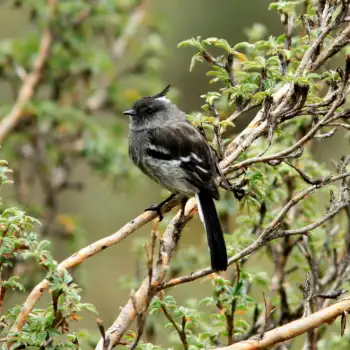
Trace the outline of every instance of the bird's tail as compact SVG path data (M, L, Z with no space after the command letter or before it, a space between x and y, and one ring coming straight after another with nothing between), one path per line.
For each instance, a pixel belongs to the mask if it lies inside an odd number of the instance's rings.
M206 229L208 245L210 250L211 262L211 266L213 271L221 271L227 269L227 254L226 247L222 230L218 216L213 199L210 192L206 190L202 190L196 194L198 209L201 220L204 224Z

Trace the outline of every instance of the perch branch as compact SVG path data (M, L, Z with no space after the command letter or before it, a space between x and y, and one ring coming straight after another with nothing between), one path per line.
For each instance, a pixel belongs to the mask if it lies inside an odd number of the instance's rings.
M187 202L183 216L181 211L178 212L168 225L161 240L158 260L154 269L153 268L152 283L152 287L156 295L156 287L158 287L165 277L171 259L180 237L181 230L185 225L196 213L195 203L195 199L193 198ZM106 338L109 343L108 350L112 349L115 345L119 343L120 339L129 328L137 315L137 309L140 309L147 301L149 297L149 278L148 275L134 295L134 304L131 298L121 311L118 317L106 333ZM96 348L96 350L103 350L103 339L101 339Z

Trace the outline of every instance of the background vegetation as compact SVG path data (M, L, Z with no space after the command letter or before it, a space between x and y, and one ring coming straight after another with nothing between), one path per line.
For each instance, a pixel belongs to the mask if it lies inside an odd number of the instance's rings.
M142 348L176 346L188 349L229 345L233 349L267 348L347 348L346 318L350 303L344 296L349 280L350 195L349 111L346 107L350 76L348 0L252 2L244 17L240 11L248 6L224 0L220 6L205 2L194 1L181 8L177 22L173 5L155 1L75 1L37 0L33 1L6 1L0 6L22 26L20 34L4 38L0 45L0 70L3 92L0 126L0 141L3 160L0 165L2 192L0 260L1 278L0 294L2 347L6 349L111 348L118 344ZM156 216L149 212L133 217L157 198L150 183L127 161L127 121L120 114L138 98L156 92L165 86L165 79L176 85L170 95L187 112L194 125L206 132L208 140L216 151L224 174L230 182L230 190L222 190L222 200L217 204L225 232L232 267L221 275L211 274L205 249L203 227L197 222L189 222L196 214L195 201L189 200L184 217L168 213L163 223L144 226ZM324 326L339 316L340 325L335 328ZM257 22L265 22L268 15L275 19L270 28ZM130 249L131 238L120 242L135 231L137 235ZM170 211L179 203L176 198L165 210ZM169 288L188 282L190 287ZM332 307L332 299L344 298ZM197 35L200 24L207 28ZM334 336L333 331L340 332L343 338ZM304 332L304 339L293 339ZM323 162L316 156L323 152ZM240 37L231 37L238 30ZM208 80L215 85L202 84Z

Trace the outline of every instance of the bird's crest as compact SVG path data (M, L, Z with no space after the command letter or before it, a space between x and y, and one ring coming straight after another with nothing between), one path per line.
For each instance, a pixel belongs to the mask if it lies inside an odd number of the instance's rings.
M153 96L152 97L156 99L160 98L165 97L168 92L169 92L171 86L170 84L168 85L159 93Z

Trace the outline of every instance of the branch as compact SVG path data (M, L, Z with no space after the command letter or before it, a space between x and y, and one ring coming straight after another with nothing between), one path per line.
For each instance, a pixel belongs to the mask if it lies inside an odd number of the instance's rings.
M283 159L292 153L297 151L316 134L316 132L324 126L325 126L328 121L333 118L333 114L342 102L344 97L343 94L340 94L333 103L331 108L321 120L309 130L309 132L294 144L290 147L286 149L275 154L265 156L257 157L253 157L239 163L229 166L229 164L226 160L225 165L228 164L227 168L223 170L225 173L234 171L246 166L257 163L262 162L267 162L275 160L281 160ZM243 151L250 146L250 145L255 139L258 134L263 134L267 126L267 121L262 122L258 128L260 129L254 134L252 133L250 137L245 140L246 144ZM234 159L240 155L241 151L238 147L228 158L233 158L232 154L236 153ZM258 123L261 119L257 120L256 116L254 123Z
M84 248L59 264L58 270L62 271L77 265L106 248L119 242L136 230L156 217L156 212L146 212L130 222L113 235L104 238ZM258 138L266 133L268 125L266 114L265 105L256 115L248 127L241 132L231 143L225 153L225 158L220 164L221 169L226 173L233 170L231 164L238 157ZM324 118L293 146L275 155L249 159L234 166L235 170L256 162L282 158L296 151L315 135L318 129L339 117L339 115L333 115L337 108L344 103L345 87L335 100ZM229 265L257 250L273 238L272 233L276 231L279 223L284 217L289 209L322 184L317 184L293 197L292 202L282 209L278 216L263 232L254 243L229 259ZM11 332L20 332L29 314L38 300L49 287L49 282L44 280L34 288L23 305ZM108 334L111 344L116 344L136 316L136 312L131 301L129 301L111 328L109 329ZM286 84L275 93L271 113L274 118L282 118L285 108L291 102L294 89L294 85ZM160 270L156 268L152 280L156 287L156 291L194 280L212 273L211 269L207 268L192 274L162 283L164 276L160 274ZM168 233L169 244L165 242L163 248L167 255L171 257L173 236L178 231L176 226L179 219L179 213L171 223L173 227L173 231ZM309 64L310 59L317 48L318 44L313 44L305 54L296 76L302 74ZM192 199L187 203L185 219L190 219L196 209L196 202ZM148 291L149 278L135 294L136 301L143 297L143 288ZM321 42L331 29L327 27L321 31L315 42ZM40 73L46 60L45 55L41 65L35 65L36 69L26 78L27 82L34 72ZM170 211L180 201L168 203L166 211ZM31 86L35 87L40 79L40 75L35 75L36 79ZM341 178L337 176L330 179L326 184L324 180L324 185ZM48 52L52 42L52 34L49 44L44 52ZM145 6L146 0L143 0L139 6ZM6 117L0 124L0 130L5 121ZM19 107L23 108L25 102L21 102ZM156 266L162 261L160 257ZM16 110L17 102L12 110ZM130 34L125 34L127 39ZM25 88L25 83L20 92ZM0 132L0 142L2 140ZM141 20L139 15L137 19ZM20 101L21 92L18 101ZM28 96L32 96L33 92Z
M294 235L298 235L306 233L313 230L321 225L337 214L341 210L345 208L350 205L350 201L342 203L334 209L329 212L321 218L313 223L298 229L293 229L279 232L274 235L274 238L283 237Z
M123 226L120 230L109 236L103 238L83 248L60 263L57 268L60 273L79 264L103 250L118 243L147 223L156 218L157 212L147 211L137 217ZM19 314L15 322L10 331L10 333L19 332L25 323L28 316L33 309L36 303L50 286L48 280L44 279L31 292L22 306ZM179 200L175 199L164 205L164 211L166 212L179 203Z
M2 144L5 138L15 127L19 122L23 114L24 107L30 100L33 96L42 78L44 68L48 60L52 45L53 45L53 32L49 23L48 26L42 35L38 55L33 65L33 69L31 73L25 75L24 80L16 101L10 112L0 121L0 144ZM56 0L49 0L50 14L51 20L53 17Z
M161 307L164 314L169 321L172 325L178 334L179 337L182 343L185 350L188 350L188 344L185 330L184 328L186 327L182 327L182 329L179 328L171 314L169 314L165 306L163 304L162 307Z
M309 316L300 319L289 323L283 326L274 329L265 333L263 339L252 339L240 342L227 347L218 348L218 350L249 350L264 349L288 340L316 328L325 323L330 324L338 317L342 315L350 309L350 299L346 299L336 304L314 313Z
M196 214L195 199L193 198L187 202L183 215L182 214L182 210L178 212L168 225L166 229L160 244L159 255L155 268L153 269L152 282L152 287L155 295L157 291L157 288L162 282L165 276L174 251L177 246L180 236L181 231L185 224ZM141 309L147 301L149 297L149 277L147 276L144 280L139 288L134 295L134 300L130 299L121 311L118 317L106 333L106 338L109 344L108 350L112 349L115 345L119 343L123 335L129 328L137 315L137 309ZM96 350L103 350L103 339L101 339L97 345Z
M129 20L124 29L120 37L114 42L112 49L113 57L116 59L120 59L123 55L127 46L127 45L132 37L137 34L139 27L143 20L150 1L148 0L142 0L139 5L135 9L131 15Z
M350 176L350 172L349 172L332 177L324 179L323 183L311 186L305 190L300 192L293 196L289 202L284 206L274 219L253 243L241 251L237 253L228 260L228 264L230 265L257 250L270 241L274 240L279 235L273 233L278 227L281 219L285 216L290 209L308 195L315 191L315 189L321 187ZM211 268L206 268L188 275L174 278L162 283L159 287L158 290L166 289L177 285L193 281L206 276L212 273ZM312 225L307 226L308 231L310 231L323 223L320 219L318 222L319 225L315 227ZM295 231L289 230L286 235L296 234ZM340 205L339 210L344 208L346 206ZM331 212L327 215L333 216L334 212ZM304 233L305 226L301 231L300 234ZM350 204L347 201L347 206Z
M339 34L337 35L329 49L322 52L321 54L313 64L311 70L314 71L323 65L329 58L333 56L341 50L345 45L349 44L350 40L349 38L350 36L350 24L348 24L346 28Z

